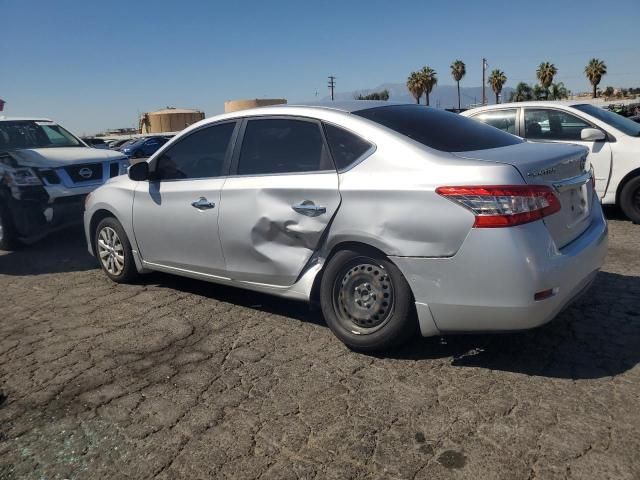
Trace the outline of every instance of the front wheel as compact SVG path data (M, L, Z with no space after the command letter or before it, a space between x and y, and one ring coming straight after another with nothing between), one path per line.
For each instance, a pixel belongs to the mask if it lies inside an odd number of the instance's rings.
M628 181L622 189L619 200L620 202L620 206L624 214L634 223L640 223L640 175Z
M95 231L94 240L94 250L101 266L103 270L110 279L118 283L130 283L139 275L135 266L130 244L122 226L114 217L107 217L100 221Z
M349 249L340 251L331 258L322 277L320 295L320 300L322 311L328 325L336 336L348 346L356 350L365 351L383 350L403 344L417 329L410 287L397 267L385 257L376 253Z

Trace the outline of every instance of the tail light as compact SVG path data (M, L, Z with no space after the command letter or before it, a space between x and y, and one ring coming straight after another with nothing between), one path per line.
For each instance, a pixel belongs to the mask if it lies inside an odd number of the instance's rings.
M436 193L470 210L475 216L474 228L494 228L515 226L535 221L557 212L561 209L560 203L551 188L546 186L509 185L507 186L446 186L437 188Z

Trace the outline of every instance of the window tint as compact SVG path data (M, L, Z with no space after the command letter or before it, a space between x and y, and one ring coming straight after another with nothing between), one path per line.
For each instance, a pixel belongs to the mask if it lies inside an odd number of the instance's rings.
M457 152L478 150L502 147L522 143L521 139L468 118L453 113L417 105L394 105L363 110L352 112L356 115L372 120L431 148L449 152Z
M516 109L500 109L502 110L486 111L472 117L474 120L478 120L486 124L512 134L516 134Z
M187 179L214 177L224 175L222 170L227 149L235 126L235 122L203 128L179 140L158 158L155 173L158 180Z
M373 146L369 143L356 135L341 128L329 124L325 124L325 130L329 146L338 170L343 170L348 168L368 150Z
M583 104L579 105L573 105L574 108L586 113L602 121L603 121L626 134L632 136L640 136L640 124L636 123L632 120L621 115L590 104Z
M331 161L325 149L320 127L317 123L299 120L277 119L266 119L262 120L249 120L245 130L238 166L238 174L245 175L306 172L334 169Z
M581 141L581 129L592 127L591 125L580 119L563 111L547 109L525 109L524 117L525 125L525 136L529 139L560 140Z

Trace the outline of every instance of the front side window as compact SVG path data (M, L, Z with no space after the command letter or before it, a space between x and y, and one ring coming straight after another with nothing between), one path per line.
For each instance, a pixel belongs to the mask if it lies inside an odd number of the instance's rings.
M600 107L588 104L583 104L579 105L573 105L574 108L590 115L606 123L628 135L637 137L640 136L640 124L622 116L622 115L615 113Z
M348 131L330 124L325 124L325 130L329 146L338 170L344 170L350 167L366 152L373 146L370 143L354 134Z
M591 128L591 125L577 117L563 111L548 109L530 109L526 108L524 113L525 131L525 138L531 139L569 141L580 141L582 128Z
M322 171L335 169L325 147L319 123L307 121L290 119L252 119L247 122L238 163L238 174L243 175L277 174Z
M516 134L516 119L517 109L499 109L501 110L488 111L482 112L472 117L473 119L512 134Z
M162 180L192 179L216 177L224 175L223 168L228 147L236 124L232 122L203 128L179 140L160 155L157 161L155 172L155 179Z

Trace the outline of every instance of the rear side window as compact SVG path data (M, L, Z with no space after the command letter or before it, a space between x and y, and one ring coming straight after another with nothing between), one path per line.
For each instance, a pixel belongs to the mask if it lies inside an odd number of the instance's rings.
M516 109L499 109L501 110L486 111L472 117L473 119L512 134L516 134Z
M310 172L328 170L335 170L324 144L319 123L300 120L286 119L255 119L247 122L242 144L238 166L238 174L247 175Z
M165 151L157 160L155 175L158 180L171 180L205 178L222 176L225 157L236 123L232 122L203 128L179 140Z
M339 171L345 170L352 166L360 157L372 147L370 143L348 131L330 124L324 124L326 136L334 160Z
M448 152L459 152L497 148L522 143L521 139L471 119L453 113L417 105L393 105L362 110L353 112L354 114L368 119L378 123L433 149Z

